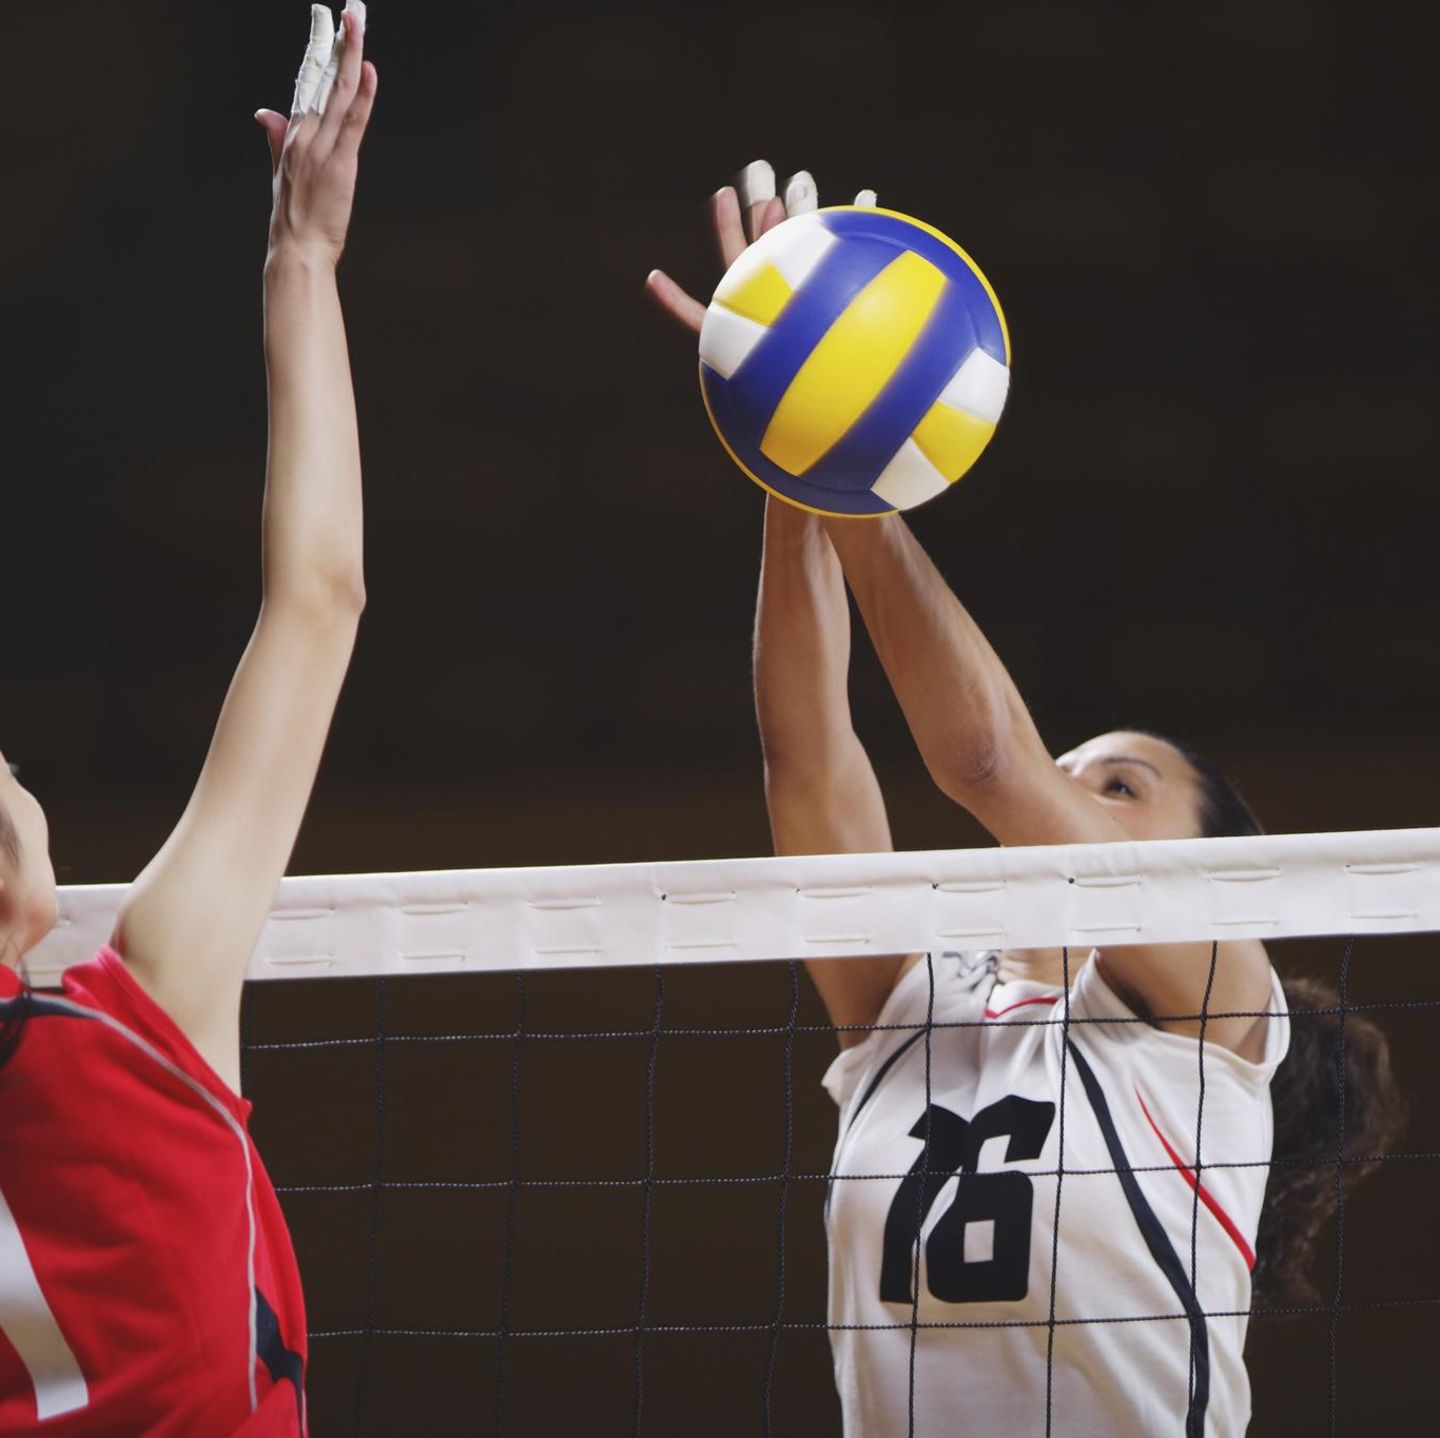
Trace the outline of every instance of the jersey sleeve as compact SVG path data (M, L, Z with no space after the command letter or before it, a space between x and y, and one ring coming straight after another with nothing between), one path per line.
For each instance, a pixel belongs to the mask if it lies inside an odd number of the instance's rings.
M1084 967L1071 988L1070 1019L1086 1048L1111 1062L1130 1062L1154 1073L1162 1081L1186 1087L1199 1084L1199 1044L1196 1038L1159 1029L1139 1017L1107 982L1099 962L1092 958ZM1251 1094L1265 1092L1288 1050L1290 1031L1288 1008L1279 979L1272 968L1264 1051L1259 1061L1249 1061L1219 1043L1205 1044L1206 1079Z
M136 1072L158 1079L164 1067L177 1070L246 1127L251 1107L216 1073L165 1010L143 988L114 949L106 945L92 962L70 969L64 977L65 997L116 1022L161 1061L160 1065L138 1064Z

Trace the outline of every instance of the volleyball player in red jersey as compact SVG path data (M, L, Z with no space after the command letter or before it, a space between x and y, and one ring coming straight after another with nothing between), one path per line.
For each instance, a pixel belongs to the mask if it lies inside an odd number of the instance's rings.
M324 115L302 103L291 120L262 110L275 172L273 216L264 279L271 436L263 522L263 599L255 631L231 685L199 783L176 830L127 895L112 942L95 960L69 972L61 995L32 992L23 984L23 957L55 924L56 895L43 810L0 760L0 1408L0 1432L9 1435L304 1435L305 1316L297 1264L280 1207L247 1131L249 1105L239 1097L238 1007L246 968L299 830L350 656L363 603L361 466L345 335L335 273L350 218L359 150L376 95L376 71L363 61L363 8L342 17L338 72L323 75L329 44L312 45L300 93L321 95ZM323 42L334 21L316 11L315 34Z

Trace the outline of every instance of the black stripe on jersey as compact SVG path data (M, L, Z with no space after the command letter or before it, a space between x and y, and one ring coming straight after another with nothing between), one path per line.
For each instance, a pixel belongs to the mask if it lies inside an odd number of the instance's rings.
M894 1065L923 1035L925 1031L922 1027L904 1041L883 1063L872 1079L852 1114L846 1129L847 1133L861 1111L874 1095L881 1083Z
M26 987L18 996L0 1002L0 1070L11 1062L20 1046L27 1026L33 1019L47 1017L88 1018L92 1015L75 1013L69 1007L39 996Z
M1104 1137L1112 1162L1133 1216L1150 1253L1170 1283L1188 1317L1194 1385L1185 1424L1186 1438L1203 1438L1210 1385L1208 1334L1205 1316L1183 1266L1160 1221L1142 1193L1120 1139L1102 1089L1095 1074L1074 1041L1067 1039L1067 1048L1074 1061Z
M0 1020L7 1020L14 1009L21 1008L26 1017L44 1016L86 1020L93 1020L96 1016L87 1012L78 1012L67 1004L48 999L28 990L25 997L0 1001Z
M886 1059L870 1082L846 1125L845 1133L847 1134L861 1111L874 1095L883 1080L895 1064L923 1035L925 1031L922 1027L908 1038ZM825 1213L828 1221L834 1183L833 1177L827 1185L825 1201Z
M298 1412L303 1430L304 1399L303 1388L303 1362L299 1354L285 1347L277 1315L263 1293L257 1287L254 1291L256 1303L256 1322L257 1356L264 1364L274 1384L289 1380L295 1390Z

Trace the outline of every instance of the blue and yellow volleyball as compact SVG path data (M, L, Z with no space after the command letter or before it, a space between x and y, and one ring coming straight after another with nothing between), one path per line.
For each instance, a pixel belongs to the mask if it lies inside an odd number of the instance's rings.
M909 509L946 491L974 465L995 431L1009 389L1010 347L1006 322L993 289L970 257L940 231L894 211L846 206L793 216L760 238L731 266L714 293L700 335L700 382L707 410L722 443L742 470L766 490L802 508L829 515L873 516Z

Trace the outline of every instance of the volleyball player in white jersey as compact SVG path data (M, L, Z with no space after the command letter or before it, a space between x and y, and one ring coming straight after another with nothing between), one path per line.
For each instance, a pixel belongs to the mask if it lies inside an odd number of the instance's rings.
M1273 1135L1270 1083L1290 1043L1285 997L1259 941L1110 948L1101 953L1043 951L812 961L808 967L838 1030L842 1051L824 1080L841 1113L828 1210L832 1345L847 1435L952 1435L1235 1435L1247 1427L1251 1396L1242 1354ZM1064 844L1258 831L1258 825L1230 786L1198 757L1146 732L1107 733L1053 760L1004 666L898 515L872 520L825 519L768 499L755 646L756 696L774 841L779 853L874 852L893 847L882 795L848 708L849 585L935 783L1003 844ZM712 216L727 266L753 237L785 217L772 187L743 208L731 188L712 199ZM1312 1182L1276 1247L1286 1257L1322 1222L1325 1198ZM1367 1027L1355 1091L1390 1093L1383 1041ZM696 330L704 308L657 270L650 293L681 322ZM1306 1071L1325 1072L1324 1036L1316 1029L1304 1041ZM791 185L790 203L814 207L813 185Z

